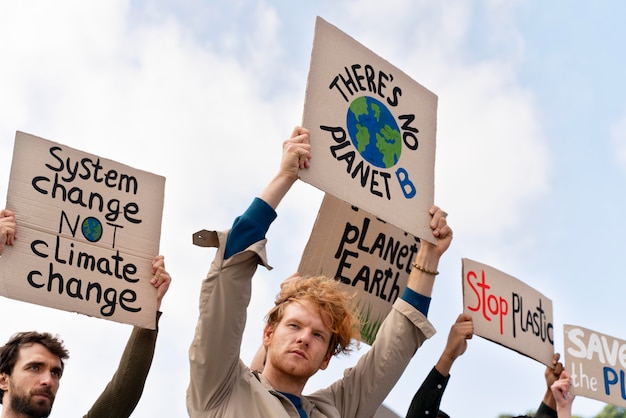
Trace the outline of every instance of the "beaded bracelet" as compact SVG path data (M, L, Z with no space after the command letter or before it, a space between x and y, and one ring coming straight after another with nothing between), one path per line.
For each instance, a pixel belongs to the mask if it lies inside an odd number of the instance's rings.
M427 274L433 275L435 276L439 274L439 272L437 271L432 271L428 270L416 263L413 263L412 266L413 267L420 271L421 271Z

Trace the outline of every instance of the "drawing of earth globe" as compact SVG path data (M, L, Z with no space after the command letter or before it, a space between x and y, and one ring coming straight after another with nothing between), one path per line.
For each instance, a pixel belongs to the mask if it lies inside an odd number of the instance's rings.
M88 241L93 242L97 242L101 238L102 234L102 226L101 222L97 219L93 217L89 217L84 219L81 228L83 235Z
M399 128L391 112L380 101L368 96L362 96L352 101L347 112L347 126L349 135L353 144L364 159L374 166L382 168L390 168L398 162L402 149L402 140Z

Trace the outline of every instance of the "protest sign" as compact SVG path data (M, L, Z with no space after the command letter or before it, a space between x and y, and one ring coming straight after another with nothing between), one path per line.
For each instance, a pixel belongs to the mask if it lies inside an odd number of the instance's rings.
M298 271L301 276L325 275L336 279L345 285L348 291L357 294L358 307L361 313L363 321L361 333L363 341L369 344L373 342L380 326L395 301L401 294L406 286L411 269L411 265L419 247L419 239L327 193L323 200L310 236L302 256Z
M578 326L570 325L564 325L564 344L565 354L564 358L566 370L570 373L572 381L571 394L579 395L624 408L626 408L626 341Z
M153 257L159 253L165 178L139 170L53 142L20 132L16 134L6 207L15 213L18 225L18 239L13 247L6 247L0 261L0 295L10 298L59 309L155 329L156 325L156 291L150 282Z
M554 351L554 338L552 304L551 300L516 278L487 265L463 257L462 262L462 280L464 312L472 316L475 334L502 345L538 361L550 367Z
M314 161L310 169L299 171L302 180L429 242L436 242L428 223L432 220L428 210L434 203L434 174L437 96L413 80L404 73L335 27L318 17L316 25L304 106L303 126L310 130L311 148Z

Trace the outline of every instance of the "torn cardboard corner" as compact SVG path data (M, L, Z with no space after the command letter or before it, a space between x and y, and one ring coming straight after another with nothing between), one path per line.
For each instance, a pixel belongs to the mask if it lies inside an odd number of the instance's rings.
M219 241L217 233L215 231L211 231L203 229L193 234L192 239L194 245L202 247L219 247Z

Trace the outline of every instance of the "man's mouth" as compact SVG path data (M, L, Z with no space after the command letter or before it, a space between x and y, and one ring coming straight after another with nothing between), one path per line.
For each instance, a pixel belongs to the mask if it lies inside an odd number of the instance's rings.
M293 353L305 359L306 359L306 357L305 353L299 350L293 350L292 353Z
M33 396L42 397L47 399L52 400L54 397L51 391L49 390L39 390L34 392L33 391Z

